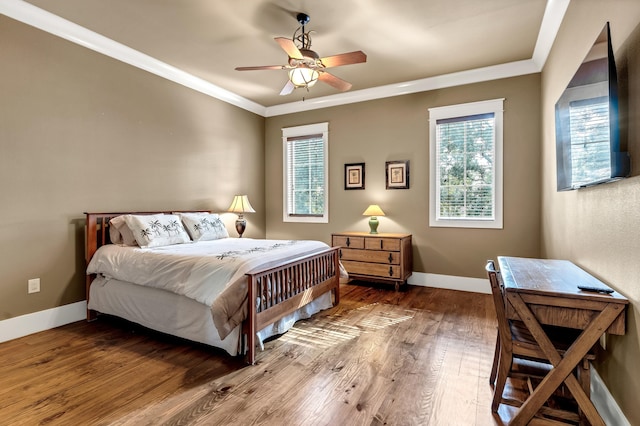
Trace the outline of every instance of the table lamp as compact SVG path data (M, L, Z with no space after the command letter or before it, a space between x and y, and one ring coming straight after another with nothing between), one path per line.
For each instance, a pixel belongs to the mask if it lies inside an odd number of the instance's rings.
M248 195L235 195L231 205L227 211L238 214L238 217L235 223L236 230L241 238L246 228L246 221L243 216L244 213L254 213L255 211L251 205L248 199Z
M370 228L370 234L378 234L377 229L379 224L377 216L385 216L385 214L382 210L378 205L370 205L363 213L364 216L370 216L369 224Z

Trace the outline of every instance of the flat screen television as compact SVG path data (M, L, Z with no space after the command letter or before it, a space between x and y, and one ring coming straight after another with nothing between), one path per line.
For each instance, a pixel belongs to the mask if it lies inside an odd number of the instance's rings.
M609 22L607 23L584 60L555 106L557 178L557 191L563 191L577 189L620 179L630 174L630 158L627 152L620 151L620 127L618 109L618 87L616 66L611 42Z

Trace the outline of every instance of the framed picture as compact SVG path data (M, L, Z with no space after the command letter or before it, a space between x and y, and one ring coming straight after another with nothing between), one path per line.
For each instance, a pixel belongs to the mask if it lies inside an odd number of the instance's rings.
M352 163L348 164L345 164L345 190L360 189L365 189L365 163Z
M403 161L386 161L386 189L409 189L409 160L405 160Z

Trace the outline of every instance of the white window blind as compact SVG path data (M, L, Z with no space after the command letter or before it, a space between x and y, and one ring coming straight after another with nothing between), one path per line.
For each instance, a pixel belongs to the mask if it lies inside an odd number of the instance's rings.
M287 145L288 169L288 207L289 215L302 216L322 216L324 212L324 151L322 135L311 135L307 137L289 138Z
M569 114L571 141L571 161L575 164L572 168L572 185L579 185L611 177L609 142L609 106L608 97L601 97L571 101L569 105Z
M327 129L326 122L322 124L283 129L284 179L284 207L283 220L290 222L328 222L328 180ZM323 130L322 133L310 133L319 130Z
M439 200L438 218L471 218L494 219L494 199L493 182L495 158L494 147L494 113L461 117L437 120L437 155L439 186Z
M501 154L502 142L502 99L495 101L489 101L430 109L431 147L430 226L473 227L502 228L502 158Z

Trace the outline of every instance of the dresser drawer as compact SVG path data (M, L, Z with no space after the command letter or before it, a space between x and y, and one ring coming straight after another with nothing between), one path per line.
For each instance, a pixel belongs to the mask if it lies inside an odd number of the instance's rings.
M398 265L400 262L400 253L396 252L372 250L349 249L343 248L340 251L340 260L365 262L387 264L393 264Z
M354 236L334 235L332 239L332 246L337 247L345 247L355 249L364 249L365 245L365 238L358 236Z
M399 279L401 275L401 268L397 265L376 264L353 261L349 261L343 260L342 263L346 270L350 273L390 279Z
M365 241L365 250L383 250L400 251L400 239L385 238L371 237L367 237Z

